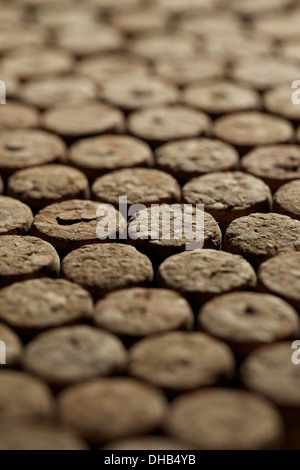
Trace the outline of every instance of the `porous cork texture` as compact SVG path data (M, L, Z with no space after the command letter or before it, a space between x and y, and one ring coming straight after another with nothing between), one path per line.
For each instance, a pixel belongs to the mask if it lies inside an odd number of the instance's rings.
M299 37L300 7L296 0L35 0L0 0L0 311L0 450L101 450L116 458L119 451L159 451L162 458L170 449L183 456L180 451L211 450L300 449L299 353L300 311L300 49Z

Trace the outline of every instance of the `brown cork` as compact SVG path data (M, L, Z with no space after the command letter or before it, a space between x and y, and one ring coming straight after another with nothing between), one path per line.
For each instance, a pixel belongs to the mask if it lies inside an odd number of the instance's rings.
M88 445L76 435L58 427L39 426L17 425L5 425L0 427L0 450L21 450L25 451L36 450L44 451L55 450L57 451L88 450Z
M290 341L262 347L252 353L243 364L240 373L242 382L245 388L263 396L275 404L279 409L284 419L287 433L285 447L294 450L299 449L299 429L300 403L298 390L299 390L299 366L292 361L294 353L297 361L299 357L296 349L292 349L292 342Z
M153 33L146 33L133 40L130 45L130 51L135 54L149 60L155 60L159 58L169 57L180 58L195 55L199 49L200 41L198 42L194 36L190 34L182 32L172 33L165 32L159 33L151 32Z
M39 127L40 121L40 116L38 112L35 108L28 105L16 102L10 102L5 103L7 104L0 106L0 131L10 130L15 131L19 129L28 129L35 128Z
M0 369L7 367L11 368L18 366L20 362L23 352L23 346L20 339L13 330L4 324L0 323L0 341L4 341L6 352L5 350L6 355L5 359L6 365L0 365Z
M170 83L150 75L131 76L125 76L108 81L103 84L103 99L110 104L120 108L128 112L151 106L174 104L178 102L180 98L178 90Z
M68 140L72 140L104 133L123 133L125 124L123 114L117 109L94 101L83 103L78 103L57 105L47 110L43 117L43 127L49 131L55 133Z
M195 332L169 332L156 337L144 339L134 345L129 351L129 374L134 377L166 390L179 393L218 384L223 384L233 377L235 370L235 363L233 355L230 349L223 343L203 334Z
M165 428L169 435L188 442L195 448L201 450L270 450L280 448L284 432L281 417L275 408L267 401L258 396L239 390L215 388L187 394L176 399L172 404L171 409L167 417Z
M9 178L8 185L7 194L29 205L35 210L39 210L50 204L66 200L83 198L86 199L89 197L89 185L86 176L78 170L71 167L60 165L43 165L37 167L29 168L18 171Z
M272 203L272 196L269 187L259 179L241 172L218 172L205 175L194 179L187 183L183 188L183 199L185 203L194 204L204 204L205 210L217 220L221 227L227 227L234 220L240 217L256 212L266 212L270 211Z
M238 357L242 358L249 354L255 349L263 345L294 338L298 335L300 325L297 313L290 305L277 297L266 294L253 293L249 292L239 292L224 295L214 299L207 303L200 311L198 318L199 329L224 342L230 346Z
M112 375L124 371L127 364L127 353L123 345L119 339L108 333L86 325L80 325L56 329L43 333L38 336L26 347L22 362L24 369L38 377L50 385L56 387L63 387L72 384L89 380L96 377Z
M287 13L281 12L274 14L266 15L261 17L257 17L255 24L255 29L260 32L268 36L274 40L282 41L291 38L299 36L299 30L297 27L299 23L300 15L299 9L296 9ZM291 1L286 3L291 3Z
M170 256L175 255L187 249L200 248L220 250L222 242L222 234L218 224L212 216L201 210L190 205L181 205L177 204L150 208L139 211L129 220L128 227L129 238L128 243L132 244L140 251L148 255L151 259L161 261Z
M295 105L292 100L293 95L294 91L291 87L291 83L287 83L289 84L280 85L268 91L264 95L264 105L267 111L271 113L277 114L287 119L294 121L300 121L300 109L299 105Z
M48 243L36 237L5 235L0 237L0 286L2 287L13 282L21 281L34 278L39 278L44 276L57 277L60 265L60 261L57 253L53 247Z
M59 105L63 103L83 102L97 98L98 92L98 87L92 80L87 77L76 75L70 75L65 77L49 78L45 78L37 80L33 80L23 86L19 91L19 95L25 102L42 110L46 109L54 105Z
M220 118L215 122L214 131L216 137L240 148L249 148L261 145L267 145L278 144L292 141L294 136L294 129L290 122L284 119L263 113L254 112L248 112L234 113Z
M48 34L46 30L40 27L36 24L24 24L9 22L7 24L3 22L0 29L0 54L7 53L11 58L13 54L16 54L16 50L33 47L43 46L48 39ZM15 67L17 62L13 61ZM5 63L5 68L8 69L8 68ZM18 50L17 54L20 52ZM10 69L12 70L12 66Z
M228 31L225 35L223 31L215 31L212 29L211 33L207 33L204 38L205 49L208 54L220 60L234 64L244 60L250 60L254 62L258 61L262 58L268 58L273 52L273 43L269 38L264 35L254 34L249 31ZM233 78L237 78L237 81L248 83L247 76L241 80L236 76L234 71ZM229 76L232 77L232 68L229 71Z
M104 135L102 136L79 140L70 149L68 159L68 163L81 171L92 181L101 176L107 173L125 168L146 167L151 167L154 163L154 159L150 147L144 142L129 136Z
M300 75L300 65L294 62L289 62L279 57L246 57L237 64L232 72L232 78L248 85L258 90L263 91L281 84L287 83L291 84L294 79Z
M262 179L265 183L269 185L272 191L274 192L283 185L295 179L300 179L300 147L293 145L280 145L276 146L268 146L255 149L244 157L243 158L241 164L243 170L256 176Z
M94 199L99 201L117 206L119 205L119 197L126 196L128 205L141 204L148 206L152 204L170 204L174 202L179 202L181 198L181 192L180 187L176 180L171 175L157 170L151 169L133 168L135 169L125 169L105 175L97 179L92 186L92 191Z
M28 336L49 329L67 325L71 325L78 322L83 322L92 317L93 311L93 302L88 292L83 289L78 285L62 279L56 279L42 278L19 282L4 288L0 292L0 320L16 330L20 335Z
M80 248L72 252L63 259L62 266L62 276L69 280L77 283L91 292L94 297L99 298L112 291L124 288L132 287L145 286L149 285L153 279L153 270L151 262L146 256L141 254L134 247L113 243L112 244L94 245L88 245Z
M300 221L300 180L295 180L283 186L275 193L274 198L274 212L289 216Z
M225 65L221 59L212 57L202 52L190 57L168 57L158 58L154 60L154 68L156 75L161 78L166 79L179 86L184 86L192 83L198 80L205 80L221 78L225 71Z
M34 377L26 373L12 370L0 370L0 377L1 382L0 397L2 405L0 413L1 419L1 423L5 422L12 423L45 423L53 420L55 413L55 403L52 395L46 384Z
M210 129L211 123L209 118L206 114L185 106L178 105L174 106L159 106L143 110L137 111L129 116L128 123L129 130L133 135L155 144L163 143L174 140L197 137L208 133Z
M288 7L293 3L291 0L244 0L241 3L240 0L233 0L232 5L233 11L239 14L243 15L247 17L255 17L262 14L268 13L272 13L278 11L283 10Z
M15 199L5 196L0 196L0 212L1 216L0 221L0 235L24 235L29 232L31 226L33 221L33 215L31 210L28 206L21 202Z
M68 51L79 57L84 57L93 54L117 51L121 50L125 48L125 41L122 35L114 28L106 24L100 26L96 24L83 23L79 25L72 24L56 32L56 42L59 47Z
M105 329L118 336L136 339L168 331L177 330L188 330L192 329L194 321L193 313L187 301L176 292L164 289L138 288L132 288L130 289L125 289L109 294L96 304L93 320L98 327Z
M130 37L142 34L146 32L161 31L168 27L168 14L161 9L151 5L151 1L149 5L145 5L143 8L131 10L119 11L112 15L111 22L116 29L125 35Z
M192 106L213 116L242 111L253 110L257 110L261 108L261 100L259 94L250 88L230 81L222 80L217 81L192 84L184 90L183 100L187 105Z
M258 286L259 290L282 297L284 299L300 311L300 285L299 281L300 275L300 253L286 253L278 255L262 264L259 269L258 274Z
M56 75L67 73L72 70L74 60L72 54L65 50L59 48L45 47L20 47L8 53L3 60L3 66L9 71L11 71L17 75L21 80L27 80L43 76Z
M31 230L31 234L47 241L52 244L59 253L66 254L85 245L104 242L108 242L114 239L118 239L120 234L126 231L126 223L123 217L119 212L109 205L101 204L97 202L81 200L70 200L48 206L41 210L35 217ZM97 233L98 224L103 226L105 238L100 239Z
M236 220L231 223L226 232L224 242L225 249L231 253L242 255L256 266L278 254L300 251L300 222L283 215L273 213L265 214L256 213Z
M0 133L0 168L1 174L6 178L16 171L31 167L52 163L58 163L64 160L66 148L63 142L58 136L39 130L27 130L22 129L16 130L4 131Z
M116 53L112 54L106 53L107 54L93 56L89 58L84 59L78 63L76 68L77 72L87 76L94 80L98 85L102 86L104 83L127 75L135 77L146 74L148 70L147 62L143 59L127 53L121 54Z
M168 143L156 149L155 153L156 165L158 169L168 172L172 175L182 184L193 178L209 173L220 171L229 171L237 168L239 161L239 155L233 147L221 141L203 138L197 139L186 139L174 142Z
M156 429L161 424L167 407L165 398L160 391L149 386L128 378L112 378L108 379L100 379L87 383L70 387L59 395L59 405L61 421L89 441L100 445L106 441L148 433Z
M229 292L243 290L252 290L256 285L256 276L254 271L250 264L240 256L214 250L197 250L190 252L186 252L170 257L160 265L158 272L158 281L160 286L178 291L192 302L197 307L216 296Z

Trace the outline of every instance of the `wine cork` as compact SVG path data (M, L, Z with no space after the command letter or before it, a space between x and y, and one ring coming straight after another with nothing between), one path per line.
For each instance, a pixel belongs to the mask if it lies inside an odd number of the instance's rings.
M60 328L40 334L27 345L22 361L24 369L38 377L53 387L63 387L80 382L88 381L93 378L121 373L125 368L127 364L127 353L123 345L119 339L108 333L86 325L80 325L68 327Z
M277 410L267 401L258 396L240 390L226 389L217 389L213 388L184 395L176 399L173 403L167 417L165 428L169 435L188 442L195 448L201 450L265 450L280 449L284 433L282 419ZM260 422L260 433L257 432L257 422ZM237 434L237 426L239 431Z
M102 136L79 140L70 149L68 157L68 163L81 171L92 181L107 173L127 168L144 167L150 167L154 165L154 160L151 149L146 143L138 139L128 136L104 135Z
M278 11L283 10L288 7L293 3L291 0L244 0L242 3L238 0L232 0L232 5L233 11L246 17L255 17L262 14L268 13L272 13Z
M196 12L203 13L208 13L218 8L221 4L221 0L186 0L183 5L182 0L158 0L158 4L161 9L167 11L170 15L174 15L179 16L187 12L190 14L195 14Z
M260 91L263 91L285 83L291 83L294 77L298 77L300 72L300 65L291 61L289 62L279 57L264 57L248 58L246 57L239 61L233 69L232 74L232 78L248 85Z
M129 367L128 371L131 376L174 393L181 393L218 384L225 384L234 376L235 368L235 362L231 350L223 343L203 334L195 332L169 332L156 337L143 339L134 345L129 351Z
M108 379L100 379L87 383L70 387L61 393L58 399L61 420L63 424L74 430L87 440L95 444L101 444L107 441L151 432L160 426L164 417L167 406L164 395L157 389L128 378L112 378Z
M108 52L119 51L125 48L124 39L122 35L114 28L106 24L102 24L101 28L97 25L81 23L80 25L71 25L61 29L62 30L57 31L55 37L57 46L79 57L84 57L93 54L104 53Z
M40 121L40 116L38 112L34 107L24 104L16 102L11 101L0 107L0 131L10 130L15 131L19 129L30 129L39 127Z
M177 88L168 82L150 75L142 75L138 76L120 76L122 77L110 81L103 84L103 99L110 104L118 107L127 112L134 111L141 108L145 108L150 106L154 106L174 104L178 102L180 98Z
M54 399L48 387L40 380L24 372L12 370L0 370L1 387L0 394L2 406L0 415L2 423L6 421L10 423L34 423L41 424L53 421L55 414L55 404Z
M258 272L258 290L279 296L280 296L300 311L299 268L300 253L286 253L278 255L268 260L261 265Z
M266 35L271 37L272 39L280 41L299 36L299 32L297 26L300 17L300 13L299 9L292 10L294 11L284 13L282 12L274 14L266 15L262 17L258 17L255 21L255 29Z
M292 100L293 90L291 90L291 83L280 85L268 91L264 94L264 105L267 111L271 113L277 114L287 119L294 121L300 121L300 107L294 104Z
M119 206L119 197L126 196L128 205L141 204L148 206L152 204L170 204L174 202L179 202L181 198L181 193L180 186L174 178L166 173L152 169L135 168L131 169L125 169L108 174L96 179L92 186L93 199L116 206Z
M27 80L41 76L58 75L71 72L73 67L74 61L72 54L65 50L59 48L47 47L30 47L20 47L8 53L3 60L3 65L8 71L12 71L19 78L23 80Z
M83 102L97 98L98 92L98 87L92 80L87 77L76 75L69 75L69 76L53 78L45 78L33 80L24 85L19 91L19 95L25 102L38 108L44 110L54 105L59 105L64 103Z
M246 388L265 397L274 403L279 409L284 419L287 433L285 447L294 450L299 449L299 413L300 407L298 390L299 384L298 363L293 363L293 353L298 354L292 348L292 343L290 341L262 347L252 353L243 364L240 372L242 382Z
M281 186L295 179L300 178L300 172L299 168L300 162L300 147L293 145L279 145L277 146L273 146L259 147L243 157L241 163L242 169L248 173L250 173L262 179L267 184L268 184L273 192L277 191Z
M48 451L53 450L60 451L89 450L88 445L76 435L59 427L35 425L21 425L6 425L0 428L0 450L34 451L38 450L43 451Z
M124 129L124 117L120 110L94 101L82 103L65 104L58 105L48 109L43 116L43 127L49 131L57 134L67 140L72 142L73 140L105 133L122 133Z
M272 200L271 192L268 186L259 179L241 172L216 172L196 178L187 183L183 188L183 198L184 202L192 204L204 204L205 210L215 218L222 228L226 228L234 220L240 217L256 212L267 212L271 210Z
M159 286L178 291L188 299L197 308L204 303L216 296L233 291L246 290L252 290L256 285L256 276L254 271L250 264L243 258L239 256L224 252L219 252L215 250L197 250L190 252L186 252L170 257L160 265L158 272L158 280Z
M62 276L69 280L79 284L90 292L94 297L99 298L112 291L124 288L132 287L147 286L153 281L153 268L151 262L146 256L139 253L135 248L115 243L111 244L95 245L84 246L72 252L63 259L62 266Z
M98 10L96 6L88 3L84 4L77 4L73 2L59 2L55 1L46 2L42 2L36 7L35 14L36 21L40 24L50 28L55 32L58 29L67 27L73 24L83 24L97 23L98 17Z
M185 86L199 80L199 81L220 78L225 74L225 67L224 63L221 59L212 57L209 55L201 52L193 56L181 57L166 57L154 59L154 68L156 75L164 79L166 79L179 86Z
M15 173L9 178L8 183L7 194L27 204L37 211L50 204L66 200L83 198L86 199L89 197L89 186L87 178L78 170L71 167L60 165L43 165L22 170Z
M242 31L243 25L238 15L234 15L231 11L220 11L216 9L210 13L204 14L200 10L191 15L189 11L179 19L179 26L181 30L197 35L201 38L212 35L213 33L220 34L222 33L225 37L229 33L236 32L238 33Z
M33 220L33 215L31 210L28 206L17 200L6 196L0 196L0 211L1 215L0 224L0 235L24 235L28 233L32 224Z
M43 47L48 40L48 33L44 28L37 25L29 24L12 24L10 21L6 24L3 22L0 29L0 53L3 54L5 53L7 57L18 53L17 49L28 47L28 48L41 46ZM16 64L15 60L14 62L15 66ZM8 69L6 66L5 64L5 68Z
M20 339L13 330L4 324L0 323L0 341L4 342L6 351L5 352L5 365L0 365L0 369L7 367L12 368L18 366L20 362L23 352L23 346Z
M209 132L211 124L209 117L205 114L201 112L185 106L178 105L174 106L159 106L134 112L129 116L128 123L129 131L134 135L155 145L161 144L173 140L196 137L207 134Z
M66 280L58 279L50 279L45 277L40 279L34 279L21 282L17 282L0 290L0 320L11 327L23 337L28 337L45 330L74 324L87 321L93 314L93 302L89 293L77 285Z
M133 40L130 45L130 52L148 60L155 60L159 58L170 57L178 58L195 55L199 49L199 43L193 35L182 32L172 33L165 32L159 33L151 32L153 33L146 33Z
M198 317L198 321L199 329L224 342L232 348L238 358L243 358L262 345L269 344L297 337L300 325L297 313L290 305L279 298L271 295L247 292L238 292L221 296L212 300L204 305L200 311Z
M53 277L57 277L60 266L60 261L57 253L53 247L48 243L35 237L8 235L4 235L0 237L0 287L19 281L46 276Z
M276 212L290 217L295 219L300 220L300 210L299 206L300 200L300 180L295 180L283 186L275 193L274 198L274 212Z
M16 171L35 166L44 165L50 163L58 163L63 161L65 157L66 149L65 145L61 139L57 136L43 131L30 129L22 129L18 130L11 130L0 132L0 170L2 175L6 178L10 176Z
M137 212L129 221L128 225L129 243L133 245L140 251L146 254L155 262L159 262L171 256L182 252L188 249L196 248L213 249L217 250L221 249L222 239L222 234L218 224L212 216L190 205L181 205L165 205L162 207L145 209Z
M232 253L241 255L247 259L256 266L278 254L300 251L300 222L283 215L273 213L265 214L256 213L248 216L237 219L231 223L225 233L224 246L226 250Z
M151 5L151 3L139 9L115 12L111 17L111 21L114 27L123 34L127 36L132 37L148 32L156 31L158 32L162 31L168 27L169 20L167 12L165 12L160 8Z
M236 169L239 163L239 155L233 147L221 141L204 138L196 139L185 139L169 143L157 148L155 152L156 167L161 170L169 173L177 179L181 184L185 184L191 179L208 173L212 173L220 171L228 171Z
M193 326L194 320L193 313L187 301L176 292L164 289L142 288L129 288L131 289L122 290L111 293L106 296L96 304L95 311L93 318L95 325L123 338L137 339L173 330L191 330Z
M260 60L262 58L268 58L273 52L273 43L269 38L264 35L255 33L254 35L251 31L243 31L239 32L234 30L226 33L225 35L223 31L216 31L212 30L211 33L207 33L204 38L204 46L206 53L214 57L227 62L231 65L239 64L240 61L247 60L255 62ZM229 76L232 76L232 69L229 69ZM247 84L247 77L242 75L244 80L244 76ZM239 47L235 46L239 43ZM238 65L233 70L240 66Z
M91 201L77 200L76 199L47 206L36 215L31 230L31 234L51 243L60 254L64 255L82 246L96 243L107 242L117 238L126 231L126 223L122 215L112 207L107 205ZM108 225L105 229L105 234L106 238L100 239L97 233L98 224L102 224L103 218L106 218L103 224Z
M259 110L261 107L261 99L258 93L249 87L234 82L223 80L216 80L202 83L194 83L187 87L184 92L183 99L187 105L192 106L213 116L216 116L228 113L238 112L252 110Z
M281 44L280 53L282 57L291 61L298 61L299 55L299 42L297 38L297 37L294 39L290 39L286 41L285 41Z
M284 119L275 116L252 111L254 112L248 112L234 113L220 118L215 122L214 131L216 137L229 143L235 146L242 151L249 148L264 145L268 145L279 144L292 141L294 136L294 129L290 122Z
M149 68L145 60L132 54L124 53L125 54L111 53L107 53L102 55L98 55L86 58L79 62L76 67L77 72L87 76L94 80L101 87L104 83L127 75L136 77L137 76L146 74Z

